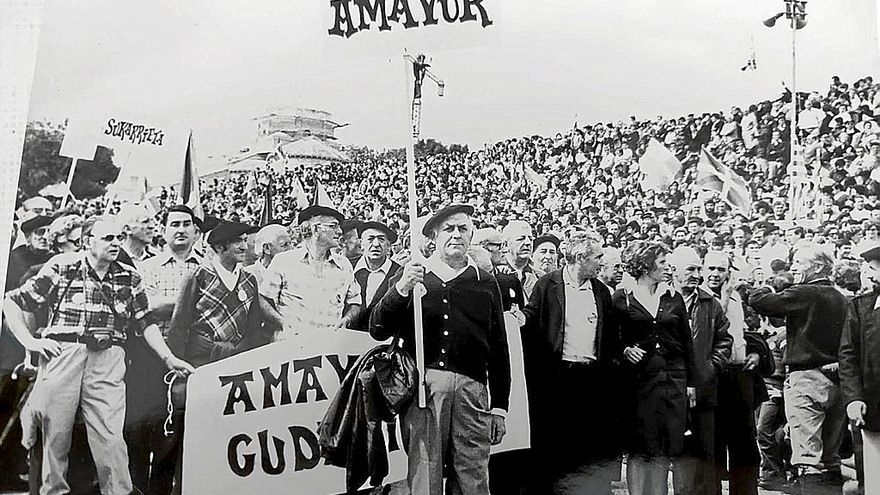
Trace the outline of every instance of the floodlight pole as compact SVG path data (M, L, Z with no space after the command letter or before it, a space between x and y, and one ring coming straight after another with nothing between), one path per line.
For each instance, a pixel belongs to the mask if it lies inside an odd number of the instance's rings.
M412 64L414 80L411 110L411 138L407 142L406 150L407 166L407 183L411 255L413 260L421 260L422 256L417 245L416 221L418 217L416 187L416 169L414 149L420 134L422 84L426 76L437 84L439 96L443 97L445 84L442 80L428 70L429 65L424 54L414 57L405 53L403 57L407 64ZM414 323L415 333L416 366L418 374L418 405L421 409L426 407L424 336L422 305L422 298L426 293L426 289L423 284L417 284L413 290Z

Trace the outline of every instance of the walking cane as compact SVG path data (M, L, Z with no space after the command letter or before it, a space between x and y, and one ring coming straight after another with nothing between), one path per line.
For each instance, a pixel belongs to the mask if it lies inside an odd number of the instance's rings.
M3 445L14 424L18 419L34 387L33 369L28 367L24 361L16 366L13 371L12 375L14 380L18 376L24 376L28 378L29 382L27 387L17 402L11 415L0 435L0 448Z
M420 133L421 105L421 88L425 75L438 84L439 96L443 96L445 86L444 82L428 70L429 65L425 61L425 55L411 56L404 53L404 59L413 65L414 85L411 115L412 135L406 147L407 167L407 184L410 233L410 248L413 260L423 260L417 244L416 221L418 217L415 177L415 162L414 147L419 138ZM421 409L426 407L424 339L422 304L422 298L426 293L426 289L423 284L417 284L413 291L414 322L415 334L416 364L418 375L418 405Z

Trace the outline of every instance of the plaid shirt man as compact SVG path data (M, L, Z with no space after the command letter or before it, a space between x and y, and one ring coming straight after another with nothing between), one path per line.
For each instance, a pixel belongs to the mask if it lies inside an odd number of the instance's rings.
M252 273L237 269L237 282L233 288L227 287L218 271L224 269L213 260L196 268L183 284L173 315L168 336L168 345L176 355L197 366L228 357L256 344L261 318L258 301L258 289L256 279Z
M84 252L59 255L49 260L39 272L18 289L8 295L25 311L36 312L45 304L53 311L43 336L70 333L85 335L91 329L108 328L113 330L112 337L117 340L125 340L127 327L133 329L140 336L146 328L154 322L140 275L116 262L111 263L108 271L102 280L86 261Z
M179 261L168 249L156 256L144 261L140 271L142 275L146 292L149 298L162 297L177 298L186 277L195 271L203 262L203 258L193 249L184 261ZM157 319L157 323L162 333L163 337L167 338L170 327L171 319Z

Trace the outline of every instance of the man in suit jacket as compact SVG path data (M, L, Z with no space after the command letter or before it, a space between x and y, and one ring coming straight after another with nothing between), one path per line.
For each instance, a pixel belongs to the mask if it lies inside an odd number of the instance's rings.
M854 427L861 429L863 444L863 466L870 468L864 470L864 493L880 493L880 472L875 467L880 464L880 320L877 316L880 305L879 291L875 289L871 292L854 298L849 304L848 316L842 333L839 354L839 369L842 392L847 414ZM880 278L880 244L862 253L873 273L872 278Z
M613 420L615 416L611 367L615 357L615 334L610 293L605 285L596 279L603 256L601 237L593 233L577 232L572 235L565 249L565 265L539 279L525 309L526 321L523 330L525 369L530 398L531 440L536 461L542 465L536 466L535 493L553 493L553 482L568 473L589 465L589 487L584 493L610 493L610 485L619 467L616 459L619 431L615 431Z
M475 232L472 245L478 245L486 249L489 254L492 267L490 272L494 275L501 290L502 302L504 311L512 310L515 303L520 311L525 305L524 290L522 284L508 263L503 250L504 242L500 232L493 228L481 228Z
M368 332L370 314L375 306L388 290L390 279L400 270L400 265L391 260L391 246L398 240L398 235L390 228L380 222L363 222L356 225L363 253L354 264L354 276L361 289L361 310L350 328Z

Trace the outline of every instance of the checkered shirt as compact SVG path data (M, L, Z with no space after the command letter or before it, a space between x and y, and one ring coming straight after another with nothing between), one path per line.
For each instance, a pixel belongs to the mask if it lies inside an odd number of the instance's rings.
M253 274L241 270L235 289L231 291L226 287L211 264L204 264L197 267L184 283L175 313L178 320L190 322L187 331L210 337L212 341L229 342L237 345L241 340L249 325L249 312L258 294L257 282Z
M278 309L283 319L300 330L334 328L342 318L344 309L347 304L361 304L360 285L356 283L351 263L340 255L332 254L319 275L305 248L298 248L275 256L267 269L260 287L260 293L277 304Z
M69 333L88 334L90 330L105 328L113 329L113 339L125 339L127 330L139 335L154 321L140 275L116 262L112 263L102 280L86 260L85 252L59 254L49 260L36 275L19 288L10 292L8 296L25 311L34 312L47 306L53 313L44 335Z
M180 261L172 255L170 251L166 250L156 256L143 261L140 271L148 297L152 299L156 297L170 297L176 300L179 296L185 278L203 263L203 259L193 249L184 261ZM155 318L164 338L166 337L170 328L171 318Z

